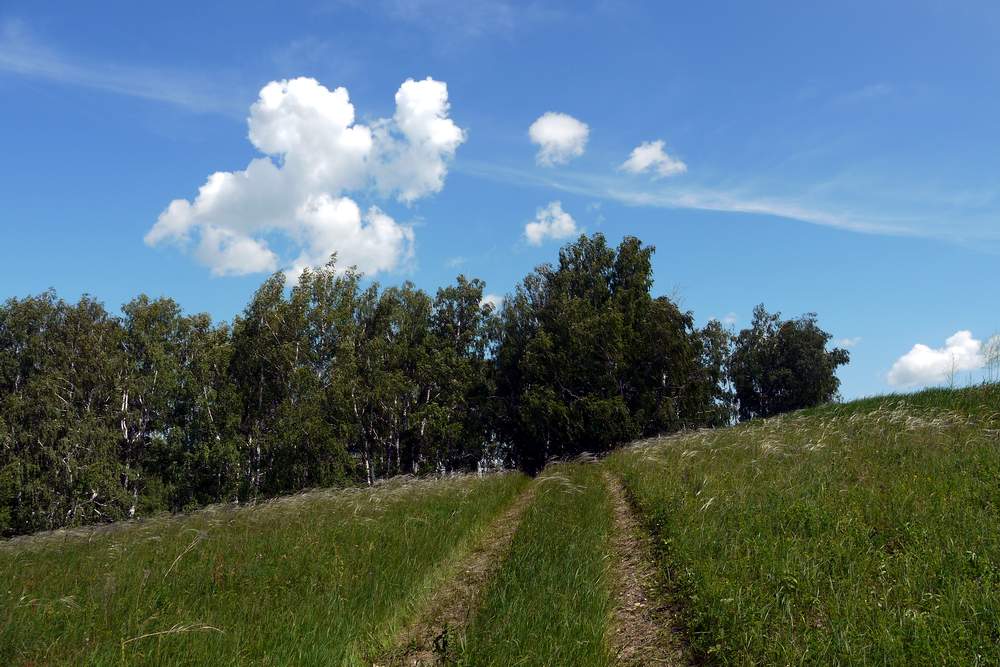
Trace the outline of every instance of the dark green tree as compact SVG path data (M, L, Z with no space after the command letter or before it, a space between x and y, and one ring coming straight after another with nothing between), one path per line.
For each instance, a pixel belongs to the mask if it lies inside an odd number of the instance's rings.
M510 443L514 460L527 471L537 471L548 458L570 456L584 451L601 452L635 437L720 422L714 401L721 397L716 377L702 366L706 347L689 314L681 311L666 297L652 298L651 257L654 249L629 236L616 249L609 246L601 234L582 237L561 249L558 266L542 265L526 278L504 305L496 357L497 391L503 403L499 419L504 437Z
M666 297L651 295L653 249L628 236L614 249L600 234L564 246L555 265L540 265L507 299L499 315L483 299L484 283L461 276L431 296L409 283L385 289L334 263L302 272L290 289L282 273L266 279L233 325L214 324L206 314L188 315L171 299L138 296L115 317L90 296L70 305L51 292L0 304L0 534L6 535L197 507L220 501L250 501L306 488L375 481L390 475L475 469L483 464L516 464L534 473L550 458L607 450L632 438L731 422L735 395L741 419L764 416L830 400L837 392L836 368L848 360L844 350L825 351L829 338L812 315L786 322L758 307L753 326L734 339L716 321L696 330L692 316Z
M705 376L705 381L700 385L708 394L702 401L707 426L723 426L731 424L736 416L735 403L735 395L729 375L729 361L732 351L732 335L718 320L714 319L699 331L702 347L701 369Z
M328 284L335 279L333 264L317 272L305 271L286 298L284 274L275 274L263 284L233 328L230 372L241 402L240 434L244 473L241 481L242 497L253 499L310 487L343 484L351 474L343 428L337 421L338 411L330 406L330 383L335 378L325 367L324 352L332 342L316 334L325 323L319 320L337 307L334 303L316 303L316 299L337 295Z
M432 305L426 372L421 373L421 400L414 425L421 455L414 470L467 470L476 468L481 461L495 457L495 440L491 435L490 405L493 388L492 368L487 358L494 318L492 305L483 303L484 282L459 276L455 284L438 290Z
M364 319L366 334L360 353L359 389L364 401L360 411L364 461L369 480L412 471L419 456L413 436L414 415L421 403L426 401L425 393L421 391L421 375L425 374L428 362L429 324L432 299L409 283L384 290Z
M101 304L86 296L72 306L48 291L40 296L6 302L0 310L0 413L4 426L0 441L0 517L5 519L4 532L23 532L123 518L134 514L138 472L118 456L121 439L121 389L124 361L121 344L122 329Z
M125 362L121 385L121 419L122 441L119 457L133 477L133 494L144 513L166 509L177 510L237 496L239 464L234 417L236 408L234 391L227 375L230 348L227 327L214 328L207 314L186 316L172 299L150 299L143 295L122 306L122 343Z
M837 397L839 386L836 369L849 362L849 353L842 348L826 349L831 335L819 328L816 316L813 312L791 320L781 320L780 313L768 313L762 304L755 308L751 327L743 330L736 336L729 364L729 373L735 392L739 418L743 420L767 417L832 401Z

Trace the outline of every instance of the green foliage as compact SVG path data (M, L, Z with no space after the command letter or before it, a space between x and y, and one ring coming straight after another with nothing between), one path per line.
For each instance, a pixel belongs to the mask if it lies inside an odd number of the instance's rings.
M233 352L230 373L240 399L239 432L246 451L246 475L241 481L241 496L248 498L265 497L309 487L333 486L345 483L351 472L345 439L334 418L337 414L331 402L331 383L337 375L328 368L331 360L323 351L336 346L336 337L345 333L334 316L338 300L357 297L357 277L350 274L338 279L331 266L318 272L305 271L286 298L283 275L277 274L263 284L240 317L234 323L232 337Z
M779 313L770 314L759 304L755 309L751 328L742 330L735 339L729 369L741 420L771 416L828 402L837 396L839 381L835 374L837 367L849 363L849 353L839 347L829 351L825 347L832 336L818 327L815 313L806 314L797 319L782 321Z
M121 446L118 453L129 467L142 473L135 476L139 514L147 514L164 509L178 510L200 506L209 502L236 499L239 480L239 441L235 423L236 395L227 373L232 352L227 327L214 327L206 314L184 316L175 301L140 296L122 307L123 353L126 363L121 385Z
M197 508L210 503L255 501L308 488L368 483L395 475L470 470L514 464L534 474L550 459L607 450L637 437L731 423L736 399L742 419L828 402L837 391L836 367L848 360L844 350L824 351L829 335L817 328L814 315L783 323L759 307L752 327L733 340L717 321L698 331L691 316L666 297L652 296L652 248L629 236L613 249L599 233L564 246L556 266L542 265L526 277L498 314L483 300L484 282L462 276L432 296L409 283L386 289L334 264L303 272L291 286L280 273L264 281L233 325L214 324L206 314L186 315L172 299L138 296L114 316L90 296L70 305L50 292L0 305L0 536Z
M558 266L540 265L505 303L496 358L498 393L503 401L499 429L511 446L514 459L527 471L538 471L549 458L573 455L584 451L601 452L637 436L722 423L728 418L718 370L705 363L718 341L694 329L692 314L682 312L666 297L652 298L651 248L628 236L616 249L609 247L601 234L591 237L583 236L560 251Z
M609 458L658 540L660 559L677 593L689 639L700 656L715 664L882 664L937 665L998 664L997 621L1000 599L1000 536L995 519L1000 500L999 392L995 385L960 391L935 390L905 397L893 396L819 408L724 429L670 437L623 450Z
M0 305L0 534L7 535L196 508L212 502L256 500L307 488L337 486L400 474L471 469L497 456L490 403L494 381L487 357L495 327L491 306L481 304L483 282L462 277L432 298L409 284L380 291L377 284L362 288L362 277L354 270L338 271L332 262L324 268L304 272L289 290L281 273L264 282L233 326L213 325L207 314L185 315L174 301L141 296L124 305L117 318L88 296L71 305L49 293Z
M0 499L4 500L2 515L9 531L23 532L127 517L135 503L137 470L118 455L121 432L118 420L125 361L121 352L122 330L99 303L85 296L75 305L68 305L49 292L34 298L8 301L0 310L0 418L4 426L0 438Z

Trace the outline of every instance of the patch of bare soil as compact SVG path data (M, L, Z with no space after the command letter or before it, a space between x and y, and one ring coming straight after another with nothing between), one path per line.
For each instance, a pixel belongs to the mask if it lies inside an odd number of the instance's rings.
M614 604L611 642L618 664L631 666L662 665L678 666L691 664L681 633L675 622L675 614L667 600L661 578L652 558L652 547L648 533L639 525L627 501L621 484L613 474L605 473L615 519L615 531L612 538L613 558L612 564Z
M481 595L499 567L525 512L535 495L536 484L532 483L499 518L492 523L460 564L455 573L433 592L414 623L403 631L390 652L373 662L373 667L394 666L422 666L438 664L448 641L455 641L477 607Z

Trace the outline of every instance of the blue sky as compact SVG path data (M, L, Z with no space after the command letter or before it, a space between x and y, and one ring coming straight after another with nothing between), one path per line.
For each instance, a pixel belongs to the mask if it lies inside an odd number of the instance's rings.
M841 374L845 398L940 383L945 358L963 381L982 373L983 345L1000 326L1000 125L1000 4L983 2L700 3L538 2L407 0L257 3L205 8L205 3L103 3L99 6L7 0L0 8L0 117L7 159L0 166L0 296L25 296L54 286L67 299L88 291L114 308L140 292L173 296L187 309L229 319L241 309L269 269L293 269L332 247L364 264L385 284L408 279L431 291L461 272L485 279L488 291L501 296L538 263L553 260L565 234L601 231L615 242L628 233L656 246L656 292L672 294L702 322L713 316L744 327L756 302L790 316L813 310L837 340L850 339L852 362ZM214 172L234 173L225 215L195 199ZM322 124L346 109L339 87L349 92L353 131ZM370 150L353 162L345 157L357 136L372 136ZM174 199L193 205L152 230ZM263 181L241 176L253 159L265 158ZM533 136L528 129L547 112L562 114ZM250 110L270 81L274 96ZM256 118L256 139L247 136L249 116ZM628 161L640 145L646 160Z

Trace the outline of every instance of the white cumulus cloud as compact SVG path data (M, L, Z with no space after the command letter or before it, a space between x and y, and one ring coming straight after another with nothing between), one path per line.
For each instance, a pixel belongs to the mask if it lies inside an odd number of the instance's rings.
M862 337L858 336L859 337L849 337L840 339L835 342L839 347L846 348L851 348L857 346L862 341Z
M562 209L561 202L554 201L542 208L538 209L534 221L527 223L524 232L529 244L534 245L541 245L545 239L565 239L576 235L578 230L574 219Z
M547 112L533 122L529 129L529 138L540 147L535 160L541 165L548 166L567 163L572 159L583 155L589 136L589 129L588 125L565 113Z
M396 192L402 201L410 202L423 196L438 192L442 189L447 171L447 161L453 157L459 145L465 141L465 132L448 117L449 105L446 84L427 79L419 82L408 79L395 95L396 112L392 121L380 121L375 124L375 137L379 151L375 166L376 183L381 191Z
M375 121L371 127L355 122L355 111L346 88L329 89L310 77L267 83L250 109L249 141L266 157L255 158L244 170L211 174L192 201L177 198L163 211L144 239L152 246L170 242L186 247L193 245L195 257L218 275L238 275L289 267L293 274L308 266L324 263L336 251L340 266L356 265L369 274L394 269L412 253L413 233L410 227L400 224L375 206L362 215L359 205L346 193L368 189L407 203L442 190L448 163L466 135L449 117L447 84L428 78L422 81L406 80L397 91L394 117ZM268 244L277 237L298 251L297 257L281 258Z
M255 272L270 272L278 269L278 258L265 244L257 240L231 231L227 229L206 224L201 230L201 239L195 251L196 257L217 275L237 275Z
M942 382L961 372L976 370L983 367L985 360L981 341L974 338L969 330L962 330L949 337L942 348L933 348L919 343L894 363L888 374L888 383L894 386L909 386L934 384Z
M412 254L413 229L398 224L377 207L370 207L363 216L357 202L347 197L333 198L326 194L321 194L306 201L295 214L302 223L303 250L293 264L291 272L296 275L303 269L324 264L333 252L338 252L338 263L342 266L356 265L371 273L393 270L399 260L408 258Z
M655 177L666 177L687 172L687 165L682 161L672 157L666 153L664 140L658 140L642 143L633 150L628 158L619 168L633 174L639 174L651 171Z

